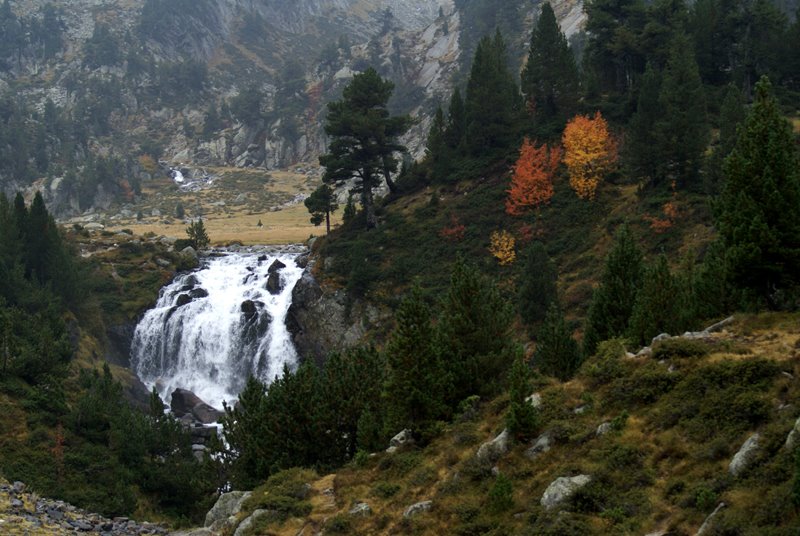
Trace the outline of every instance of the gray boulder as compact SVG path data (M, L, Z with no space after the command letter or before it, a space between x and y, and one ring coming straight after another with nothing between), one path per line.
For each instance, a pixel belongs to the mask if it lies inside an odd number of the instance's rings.
M243 503L251 496L251 492L234 491L222 494L210 511L206 514L205 527L215 531L220 531L226 528L231 527L237 522L235 517L240 511Z
M414 517L419 514L425 512L430 511L432 507L432 501L429 500L416 503L408 507L404 512L403 517L406 518L410 518Z
M560 477L551 483L545 491L540 501L541 504L545 509L550 510L562 504L574 495L578 491L589 483L592 478L588 475L578 475L574 477Z
M176 417L181 417L187 414L191 414L194 407L204 403L199 397L192 392L181 388L176 388L171 395L170 408Z
M607 434L607 433L611 431L611 423L609 422L602 422L604 423L600 424L596 430L596 436L603 436Z
M760 435L757 433L753 433L745 442L739 450L734 456L729 465L729 473L734 477L738 476L749 466L753 459L759 448L759 443Z
M477 458L482 461L488 461L493 463L500 459L503 455L507 453L510 436L507 429L504 429L501 433L492 440L484 443L480 446L476 454Z
M223 412L216 409L206 403L202 402L192 407L191 413L195 418L198 421L204 424L209 424L217 422L224 414Z
M539 436L533 441L532 446L525 451L525 455L528 459L533 460L541 454L548 452L551 448L553 444L553 438L551 432L547 431Z
M793 428L788 435L785 443L785 447L789 450L793 450L800 440L800 416L796 421Z
M280 294L282 288L280 274L277 272L273 272L269 274L265 287L272 295Z
M393 437L390 441L390 445L385 452L392 453L404 446L409 445L414 443L411 429L404 429Z
M724 502L719 504L711 514L705 519L703 523L698 530L695 536L701 536L709 531L712 527L714 518L718 515L720 511L726 507L726 505Z
M358 502L348 511L349 515L354 516L366 517L371 515L372 513L371 507L366 503L362 502Z
M540 408L542 404L542 398L541 394L537 393L533 393L525 399L527 403L531 404L534 408Z
M180 253L181 255L190 257L196 260L198 260L198 254L196 250L192 247L190 246L185 247Z

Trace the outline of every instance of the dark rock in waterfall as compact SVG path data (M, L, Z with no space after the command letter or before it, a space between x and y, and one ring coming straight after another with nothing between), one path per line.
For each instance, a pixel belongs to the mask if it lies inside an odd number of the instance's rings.
M175 306L180 307L188 304L192 301L192 297L188 294L184 293L185 294L180 294L177 299L176 302Z
M277 272L286 267L286 265L282 262L280 260L276 259L270 266L268 269L268 273L272 274Z
M175 417L180 417L192 413L192 409L196 406L205 402L192 392L185 389L178 388L173 391L171 398L170 407Z
M200 288L195 288L189 292L189 296L193 299L197 299L209 297L209 293L204 289Z
M204 424L210 424L218 421L224 414L224 413L205 403L201 403L192 408L191 411L196 420Z
M272 294L275 295L280 294L282 288L280 275L278 272L274 272L269 275L265 288Z
M260 255L257 260L258 260L259 263L264 262L268 259L268 256L266 255Z
M241 303L241 311L248 322L258 315L258 308L257 303L251 300L247 300Z
M310 258L309 254L304 254L297 256L295 259L295 263L299 268L303 268L304 269L308 266Z

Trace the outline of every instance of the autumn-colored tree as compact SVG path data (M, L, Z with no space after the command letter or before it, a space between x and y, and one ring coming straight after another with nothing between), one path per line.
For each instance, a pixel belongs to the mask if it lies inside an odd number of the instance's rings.
M553 194L553 175L561 160L562 152L559 147L549 148L544 144L539 147L526 137L520 149L520 155L513 168L513 174L511 184L506 202L506 213L518 216L523 214L532 208L536 208L549 202Z
M562 140L565 152L563 160L568 169L570 178L570 185L580 198L590 200L594 199L598 185L603 178L614 169L618 157L616 144L609 133L607 123L598 110L593 119L585 115L577 115L569 121L563 133Z
M495 231L491 234L489 251L498 261L501 266L512 264L516 261L516 253L515 249L516 243L515 239L512 234L505 230Z

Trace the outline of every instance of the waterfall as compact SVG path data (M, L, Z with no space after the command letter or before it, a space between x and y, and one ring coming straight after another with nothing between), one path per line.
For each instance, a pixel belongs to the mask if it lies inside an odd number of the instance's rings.
M155 307L147 312L136 327L132 345L131 365L140 378L150 389L154 386L166 401L176 387L188 389L213 406L221 409L223 400L232 403L236 399L250 374L268 383L283 371L284 365L296 367L297 355L285 323L293 288L304 271L294 263L296 253L228 253L221 257L206 259L197 271L179 276L162 289Z

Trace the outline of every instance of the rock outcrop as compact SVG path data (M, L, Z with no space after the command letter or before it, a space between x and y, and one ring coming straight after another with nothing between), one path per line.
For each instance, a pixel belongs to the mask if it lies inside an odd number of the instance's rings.
M541 505L548 510L553 509L561 505L569 499L578 491L589 483L592 478L588 475L579 475L572 477L560 477L550 484L544 493L540 501Z
M729 465L729 473L735 477L740 475L744 470L748 468L759 449L760 434L756 433L749 437L734 456Z

